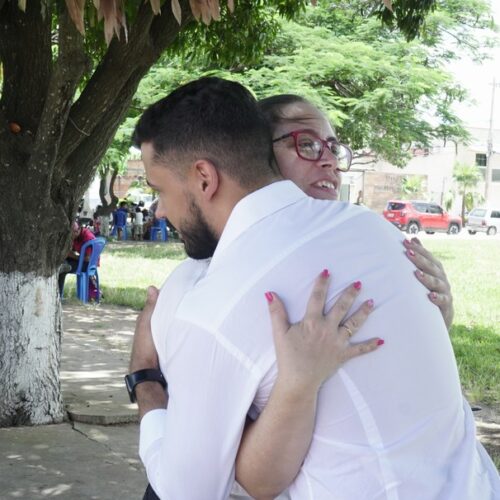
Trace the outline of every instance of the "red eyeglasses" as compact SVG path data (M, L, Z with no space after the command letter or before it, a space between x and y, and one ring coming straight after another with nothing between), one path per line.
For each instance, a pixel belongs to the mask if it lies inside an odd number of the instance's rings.
M274 143L280 141L289 137L293 137L296 152L299 158L308 161L318 161L323 155L325 148L328 148L335 157L337 162L336 167L339 170L345 172L349 170L352 162L352 151L348 146L338 142L335 138L324 140L319 137L310 131L302 130L297 131L293 131L277 138L272 141Z

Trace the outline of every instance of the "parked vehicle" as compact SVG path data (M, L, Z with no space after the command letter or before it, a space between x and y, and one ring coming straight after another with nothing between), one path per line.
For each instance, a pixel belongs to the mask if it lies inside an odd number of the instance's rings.
M400 229L414 235L423 229L428 235L438 231L450 234L458 234L462 228L462 217L449 215L442 207L434 203L421 201L395 200L389 200L386 208L383 212L384 218Z
M476 234L476 232L485 232L489 235L495 235L500 229L500 209L486 208L478 208L480 207L474 209L469 213L466 227L470 235Z

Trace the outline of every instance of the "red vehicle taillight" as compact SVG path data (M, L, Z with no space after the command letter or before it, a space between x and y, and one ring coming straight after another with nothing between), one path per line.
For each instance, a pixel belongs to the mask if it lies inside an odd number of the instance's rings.
M482 226L486 226L487 225L485 220L482 220L481 224Z

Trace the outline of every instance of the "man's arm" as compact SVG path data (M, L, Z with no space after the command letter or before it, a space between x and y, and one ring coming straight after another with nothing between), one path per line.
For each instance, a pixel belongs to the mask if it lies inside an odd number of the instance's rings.
M160 384L143 382L135 387L141 416L140 439L140 456L145 466L150 484L162 499L204 500L208 498L226 498L234 481L234 463L247 412L257 388L260 378L248 370L248 366L218 343L213 334L188 322L178 321L172 328L176 333L168 346L178 346L173 357L169 358L166 376L169 385L168 412L166 408L167 398ZM150 320L156 294L154 293L137 322L130 368L134 371L146 368L158 368L158 362L151 334ZM193 470L197 472L193 482Z
M130 365L130 372L151 368L151 369L159 369L157 352L153 342L151 328L151 317L155 307L159 292L156 288L151 286L147 291L147 297L145 306L137 318L132 350ZM135 391L137 402L139 409L139 415L140 421L147 412L156 409L165 409L167 405L167 398L164 388L157 382L143 382L136 386Z
M430 292L428 296L433 303L438 306L448 329L451 327L454 314L452 290L441 262L426 249L422 245L416 236L410 240L403 240L407 256L414 264L417 268L415 274L417 278Z
M323 382L328 378L344 363L352 358L376 350L383 342L378 338L356 344L350 344L350 337L361 327L373 308L373 304L368 300L352 315L345 320L343 319L359 293L360 283L348 287L325 316L324 311L329 282L328 272L324 272L317 280L307 307L306 315L300 323L290 326L283 304L275 294L267 294L277 356L278 375L269 400L260 417L246 427L239 450L236 463L236 478L252 497L260 499L273 499L291 484L299 471L310 444L313 432L318 392Z

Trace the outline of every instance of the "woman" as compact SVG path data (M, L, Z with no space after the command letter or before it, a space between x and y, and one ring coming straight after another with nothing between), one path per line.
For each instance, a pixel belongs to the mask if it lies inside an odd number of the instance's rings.
M350 169L350 161L346 161L346 155L352 154L347 146L339 144L330 123L322 112L302 97L289 94L282 94L263 99L259 103L261 109L268 119L273 134L274 154L277 165L284 178L291 180L310 196L321 199L337 200L341 184L341 172ZM452 297L449 284L441 263L425 250L417 238L405 243L408 256L418 269L416 276L430 292L429 299L440 308L447 327L451 326L453 315ZM334 139L332 143L342 156L342 166L332 162L332 157L325 154L317 160L303 159L297 153L296 142L305 136L292 137L291 133L302 130L311 131L319 133L319 139L324 138Z
M257 421L246 426L236 463L236 478L255 498L273 498L289 486L298 472L308 449L313 430L317 396L321 383L334 373L342 363L358 355L375 350L383 344L383 339L374 339L352 346L349 341L351 335L357 331L372 310L372 305L366 302L355 314L341 322L342 318L336 309L341 302L347 300L349 306L354 301L357 283L348 288L322 322L317 320L322 316L329 278L326 271L318 278L304 320L290 329L283 306L275 294L266 294L272 318L278 365L278 377L268 404ZM311 197L329 200L337 200L341 182L341 172L349 169L352 156L350 149L339 143L329 122L319 110L303 98L292 95L278 95L260 101L260 106L270 122L273 134L274 154L277 165L284 177L291 180ZM450 288L441 264L421 246L417 239L405 242L406 254L417 266L416 277L430 290L429 297L440 309L448 328L452 323L453 312ZM235 488L233 495L238 498L245 493ZM299 379L299 384L289 383ZM314 320L314 329L309 329Z

